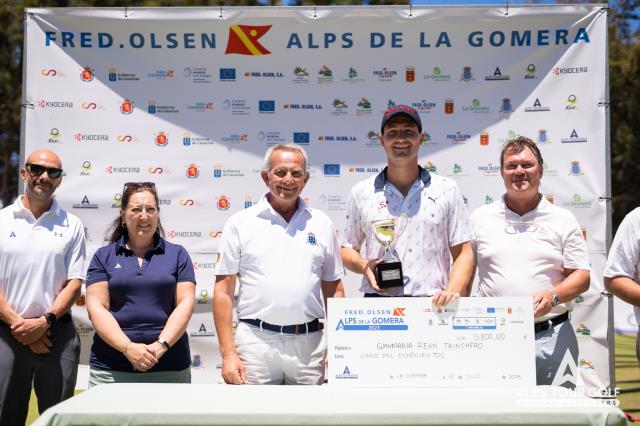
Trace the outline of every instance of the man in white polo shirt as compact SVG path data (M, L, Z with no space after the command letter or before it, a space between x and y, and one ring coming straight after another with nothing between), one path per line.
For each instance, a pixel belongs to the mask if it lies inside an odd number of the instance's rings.
M225 223L219 247L220 255L216 268L216 280L213 302L213 311L223 363L222 374L225 382L232 384L323 384L326 343L319 320L325 316L326 298L334 296L344 274L337 238L332 222L323 212L308 207L299 195L309 178L306 153L298 146L289 144L275 145L267 151L262 177L269 191L257 204L234 215ZM239 284L237 313L239 321L234 337L232 326L232 307L236 280Z
M471 236L466 210L461 192L455 182L447 178L431 174L418 164L418 154L420 146L424 139L421 120L416 110L406 105L390 107L384 114L381 125L380 141L387 156L387 167L379 174L357 183L352 189L347 205L347 215L341 250L344 264L347 269L363 275L361 289L365 297L394 296L433 296L433 303L440 308L465 293L473 272L473 256L470 242ZM367 229L373 221L406 216L406 227L399 236L394 250L402 265L403 285L383 289L377 281L375 269L381 261L383 249Z
M25 166L20 169L20 175L25 184L25 193L12 204L0 211L0 422L2 426L25 425L32 383L38 399L39 413L74 394L80 345L69 311L79 294L84 274L85 243L84 229L78 218L68 213L59 206L52 195L62 180L61 161L56 154L48 150L36 150L28 156Z
M501 174L507 191L501 200L478 208L472 214L470 219L474 234L474 248L479 278L478 291L480 296L489 297L512 296L532 297L535 324L537 385L557 385L575 389L576 382L578 351L577 339L571 325L568 312L571 300L589 288L590 268L585 242L579 225L572 213L549 202L539 191L543 170L543 160L537 145L525 136L507 141L501 152Z
M610 249L604 274L604 283L606 289L626 302L634 305L635 319L640 325L640 208L636 208L625 216L618 229ZM637 358L640 364L640 328L636 340L636 352Z

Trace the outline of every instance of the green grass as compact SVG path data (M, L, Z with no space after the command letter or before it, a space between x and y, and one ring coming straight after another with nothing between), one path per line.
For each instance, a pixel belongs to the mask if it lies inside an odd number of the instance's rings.
M640 417L640 370L636 356L635 346L636 340L636 335L615 335L615 342L616 358L615 363L617 387L621 389L618 398L620 401L620 408L624 411L636 417Z
M615 345L616 357L615 364L617 384L621 391L618 398L620 401L620 408L624 411L629 413L635 417L640 417L640 370L636 356L635 347L636 335L615 335ZM31 425L38 417L36 396L32 393L26 425ZM76 390L76 394L81 392Z

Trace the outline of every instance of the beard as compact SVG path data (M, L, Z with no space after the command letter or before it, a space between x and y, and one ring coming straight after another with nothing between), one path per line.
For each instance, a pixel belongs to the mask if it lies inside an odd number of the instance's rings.
M45 201L51 197L56 189L55 186L50 183L37 182L37 180L31 180L27 183L25 192L28 197L40 201Z

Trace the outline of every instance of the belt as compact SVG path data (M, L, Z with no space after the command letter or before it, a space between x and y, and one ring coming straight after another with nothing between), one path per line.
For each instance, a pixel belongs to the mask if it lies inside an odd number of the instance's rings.
M535 323L535 333L541 332L547 330L553 326L560 324L570 319L569 311L564 313L557 316L546 321L539 322Z
M286 334L294 334L294 335L310 333L319 331L323 329L323 325L316 319L306 323L293 325L276 325L267 323L259 319L240 319L239 321L246 323L253 326L258 327L262 330L266 330Z

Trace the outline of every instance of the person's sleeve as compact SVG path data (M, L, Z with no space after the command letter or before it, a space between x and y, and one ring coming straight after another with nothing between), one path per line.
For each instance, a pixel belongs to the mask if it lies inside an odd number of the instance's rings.
M108 281L110 277L109 276L107 269L105 265L106 264L101 257L104 251L100 248L94 255L89 266L87 273L86 286L88 286L94 283L104 281Z
M462 194L458 186L455 182L452 182L453 188L449 193L451 197L449 201L450 210L449 211L447 225L449 245L451 247L471 240L472 238L467 211Z
M218 260L214 271L215 275L230 275L237 274L239 271L241 248L240 247L240 239L237 227L232 220L227 220L224 227L219 245L218 256Z
M341 238L340 245L343 247L348 247L358 251L360 250L362 242L365 238L362 230L360 213L358 207L356 198L354 194L354 190L352 189L347 202L345 226Z
M567 269L578 269L589 270L591 269L587 251L586 243L579 224L574 215L568 212L570 216L567 221L567 231L562 250L563 254L563 267Z
M85 268L86 248L84 228L78 220L75 224L74 234L71 246L65 255L65 262L67 269L67 279L76 279L85 280Z
M177 282L182 282L186 281L195 282L195 274L192 261L187 251L184 247L180 246L178 251L177 268Z
M611 247L609 253L604 273L604 277L612 278L622 276L637 280L636 274L637 266L640 261L640 227L638 211L634 211L626 216L623 220L618 229Z
M321 280L326 281L335 281L342 278L345 274L340 251L340 245L333 224L330 222L329 229L330 234L325 254L325 261L322 272Z

